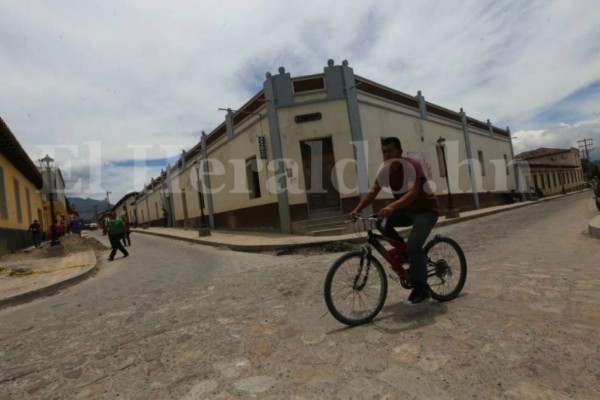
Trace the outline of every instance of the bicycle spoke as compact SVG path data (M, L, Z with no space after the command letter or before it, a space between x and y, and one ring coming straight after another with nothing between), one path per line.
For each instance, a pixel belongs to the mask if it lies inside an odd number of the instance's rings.
M457 246L454 242L446 238L442 238L442 240L436 242L428 248L427 257L428 255L428 283L433 293L441 300L447 300L456 296L461 289L464 283L463 270L465 267Z
M363 261L362 268L360 264L362 257L359 256L349 259L340 265L331 279L329 293L330 298L337 313L344 317L354 321L359 321L370 316L374 313L378 312L378 308L383 300L384 287L380 270L373 265L372 262L368 265L367 261Z

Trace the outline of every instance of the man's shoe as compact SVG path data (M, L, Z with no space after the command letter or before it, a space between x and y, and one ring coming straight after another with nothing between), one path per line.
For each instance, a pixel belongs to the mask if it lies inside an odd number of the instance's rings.
M112 261L115 259L112 257L108 257L108 261Z
M407 300L407 302L411 303L412 304L414 299L419 295L419 293L418 289L414 288L413 289L410 294Z
M415 289L417 292L410 300L412 304L418 304L430 298L430 293L428 288L424 289L420 288L422 289Z
M127 254L124 254L123 258L125 258L129 256L129 253L125 253Z

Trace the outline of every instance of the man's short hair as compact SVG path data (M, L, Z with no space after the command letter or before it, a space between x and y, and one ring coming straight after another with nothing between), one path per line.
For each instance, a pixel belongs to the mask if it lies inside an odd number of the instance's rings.
M401 143L399 139L395 137L385 137L387 138L383 138L381 141L382 146L391 145L392 145L397 149L402 149Z

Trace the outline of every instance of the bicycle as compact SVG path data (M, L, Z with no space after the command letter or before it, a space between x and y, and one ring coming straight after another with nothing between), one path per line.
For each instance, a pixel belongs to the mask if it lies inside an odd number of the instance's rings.
M390 276L399 282L404 289L412 289L408 271L403 265L409 262L405 243L374 232L373 229L379 218L372 216L366 218L357 216L353 220L353 224L362 223L367 233L366 244L362 249L348 252L335 261L329 269L324 286L324 297L330 313L340 322L350 326L357 326L371 321L381 310L386 300L388 286L386 274L381 262L373 254L373 248L386 260L393 271ZM440 302L450 301L459 295L466 281L467 265L464 253L456 241L448 237L437 234L424 245L424 252L427 257L427 274L431 297ZM386 241L393 246L390 251L385 248L381 241Z

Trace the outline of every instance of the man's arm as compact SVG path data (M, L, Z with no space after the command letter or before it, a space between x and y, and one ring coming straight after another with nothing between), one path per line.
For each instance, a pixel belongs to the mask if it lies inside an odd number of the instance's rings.
M348 220L352 218L366 207L371 204L378 194L381 189L380 185L376 182L375 182L369 191L365 195L358 204L347 216Z
M425 182L425 178L418 178L417 180L412 182L412 185L407 192L398 199L380 210L379 216L383 218L390 214L394 210L399 208L403 208L411 204L417 200L419 196L419 192L421 187Z

